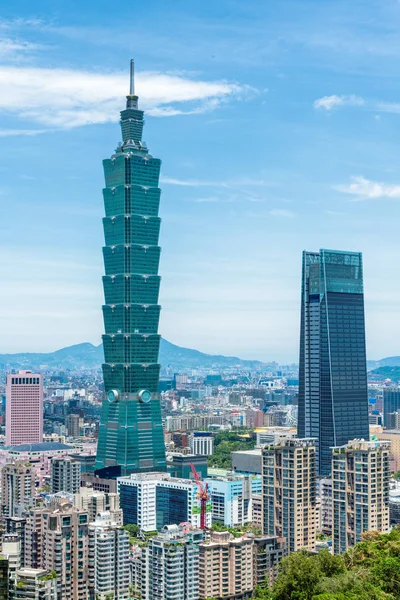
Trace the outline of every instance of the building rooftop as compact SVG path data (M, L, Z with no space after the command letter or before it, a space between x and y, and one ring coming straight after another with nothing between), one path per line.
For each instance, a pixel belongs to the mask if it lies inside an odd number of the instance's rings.
M61 450L73 449L73 447L68 445L57 442L40 442L42 443L30 444L23 444L15 446L5 447L4 449L9 451L16 452L43 452Z

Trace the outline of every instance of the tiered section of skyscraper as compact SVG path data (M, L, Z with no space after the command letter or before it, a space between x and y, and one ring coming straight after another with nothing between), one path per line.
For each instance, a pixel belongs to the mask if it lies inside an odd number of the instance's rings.
M160 279L158 272L161 248L159 244L160 219L158 215L160 198L159 178L161 161L151 156L142 140L144 113L138 109L138 98L134 93L133 60L131 66L131 88L126 107L121 113L122 142L112 157L103 161L106 187L103 191L106 216L103 220L105 243L103 250L105 269L103 280L105 303L103 310L105 333L103 337L105 360L103 371L106 398L103 403L97 454L97 468L120 467L120 474L151 471L164 471L166 467L161 413L158 392L159 369L158 358L160 339L158 332L160 309L158 302Z

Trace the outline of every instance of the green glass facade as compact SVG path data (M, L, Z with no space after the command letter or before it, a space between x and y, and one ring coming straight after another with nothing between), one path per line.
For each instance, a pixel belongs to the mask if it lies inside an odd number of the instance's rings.
M105 270L103 281L105 301L103 312L105 331L103 338L105 360L103 371L105 392L99 432L96 469L119 466L123 475L140 472L167 470L158 386L160 366L158 360L160 337L158 330L160 307L158 303L160 280L158 273L160 254L159 240L160 220L158 215L160 198L159 178L161 161L151 156L142 140L144 113L138 109L138 97L132 93L127 98L127 107L121 113L122 142L112 157L103 161L105 180L104 196L105 214L103 221L105 244L103 251Z

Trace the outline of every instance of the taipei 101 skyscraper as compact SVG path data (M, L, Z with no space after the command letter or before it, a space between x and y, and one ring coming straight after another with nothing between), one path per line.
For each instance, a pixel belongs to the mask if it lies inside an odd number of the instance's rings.
M144 113L138 109L138 98L134 90L134 64L131 60L130 89L125 110L121 112L122 141L111 158L103 161L105 180L104 196L105 214L103 221L105 244L103 251L105 270L103 281L105 301L103 312L105 331L103 338L105 361L102 367L105 391L99 431L96 468L105 477L135 473L166 470L166 461L158 386L160 366L158 362L160 339L158 332L160 309L158 302L160 279L158 273L160 254L159 238L160 220L158 215L160 198L159 177L161 161L151 156L142 140Z

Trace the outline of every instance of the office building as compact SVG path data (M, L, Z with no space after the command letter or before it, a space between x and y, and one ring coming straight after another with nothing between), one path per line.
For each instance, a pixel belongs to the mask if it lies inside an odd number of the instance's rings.
M43 442L43 376L39 374L34 374L30 371L19 371L19 374L7 374L6 393L6 433L5 442L6 446L13 446L21 444L33 444Z
M84 473L93 473L95 469L96 457L94 454L80 453L71 452L69 455L75 460L79 462L81 466L81 475Z
M69 437L79 437L81 434L81 429L83 425L83 421L82 417L78 414L70 414L66 416L65 421L66 430Z
M298 425L298 438L317 438L317 467L319 475L325 477L330 476L332 447L346 444L351 438L369 439L368 405L363 284L363 266L361 253L321 250L319 253L303 252L301 319L300 344Z
M75 508L63 498L58 498L57 504L48 507L32 509L29 512L25 528L25 567L37 569L41 568L57 574L57 590L58 598L65 600L88 600L89 596L88 583L88 514Z
M67 456L68 457L55 457L51 459L51 471L50 486L52 494L62 491L72 494L79 492L80 488L81 468L80 462L77 461Z
M158 270L161 249L158 244L160 224L158 213L160 197L159 176L161 161L151 156L142 140L143 112L138 109L138 97L134 94L133 60L131 66L131 88L126 107L121 113L122 142L112 157L103 161L106 187L103 191L106 215L103 220L105 243L103 250L105 269L103 280L105 303L103 310L105 329L103 341L105 359L103 374L106 397L103 401L97 453L97 469L112 467L122 475L138 472L166 471L166 462L158 384L160 367L158 360L160 338L158 331L160 308L158 301L160 281Z
M316 466L315 457L316 451L314 439L288 439L280 441L276 446L267 446L263 448L263 513L264 523L263 530L264 534L286 539L288 553L302 549L315 550L316 534Z
M214 441L213 434L209 432L196 432L196 431L191 434L189 438L189 442L190 448L192 453L196 455L201 455L210 456L213 454L214 446Z
M253 539L247 536L236 538L228 532L212 532L209 539L199 544L199 596L202 600L207 598L230 599L243 599L251 598L254 587L254 574Z
M235 473L261 475L262 471L262 455L261 448L257 448L253 450L241 451L235 451L231 453L232 469Z
M35 472L31 464L23 461L19 461L12 464L6 464L1 470L1 487L0 491L1 507L1 514L6 517L21 516L25 506L28 505L35 494Z
M93 487L93 489L97 491L101 491L107 493L117 493L117 483L115 479L111 479L101 478L94 474L90 473L81 473L81 480L82 486L86 486Z
M164 527L157 537L149 539L148 544L143 550L141 558L140 581L136 582L135 587L141 589L141 599L146 600L199 600L199 543L205 538L202 531L176 525L170 525Z
M395 429L396 430L400 429L400 412L395 412L393 413L388 413L386 416L386 420L385 425L386 429L391 430Z
M122 526L114 521L110 513L104 512L97 516L95 521L89 524L89 545L88 549L89 555L89 586L92 596L99 600L108 600L108 598L125 599L131 598L130 591L131 578L130 569L130 549L129 536Z
M183 454L175 452L167 455L167 468L172 477L187 479L194 479L194 476L191 465L195 467L196 471L201 479L206 478L208 473L208 465L206 456L189 454Z
M389 423L388 416L389 414L398 412L400 409L400 390L398 387L393 389L383 389L383 424L387 429L395 428Z
M255 430L256 436L256 442L257 446L262 446L267 444L272 445L276 444L280 439L285 438L293 438L297 436L297 431L295 427L277 426L268 426L266 427L260 427Z
M24 567L16 571L15 583L12 598L15 600L58 600L57 587L57 580L53 576L52 572L46 569L37 568L37 569Z
M333 519L333 552L337 554L343 553L361 540L362 533L368 531L388 532L390 528L389 521L389 464L390 442L372 442L361 440L352 440L346 445L334 448L332 452Z
M118 478L117 483L121 507L123 511L124 524L137 524L144 532L160 530L166 525L188 522L195 528L200 528L200 503L198 497L198 487L194 481L185 479L172 478L168 473L147 473L142 474L131 474L130 476ZM211 508L211 501L207 503L206 525L210 528L212 523Z
M87 512L89 523L95 521L98 515L101 513L107 512L109 516L115 524L122 525L122 509L120 508L119 495L115 493L109 493L98 491L91 487L81 487L78 493L74 494L74 503L75 507L82 511Z
M252 522L253 514L253 494L261 494L262 490L262 476L228 475L222 476L209 477L204 481L208 484L212 500L212 521L221 523L229 527L239 527L247 523Z

